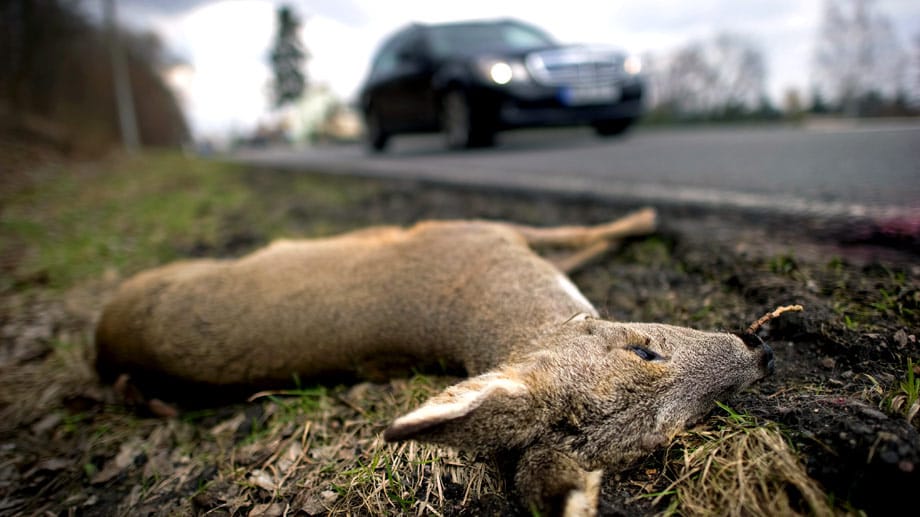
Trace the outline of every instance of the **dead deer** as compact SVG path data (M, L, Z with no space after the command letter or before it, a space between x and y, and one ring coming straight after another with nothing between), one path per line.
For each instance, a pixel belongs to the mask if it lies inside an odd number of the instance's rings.
M97 329L97 369L107 380L128 372L139 386L152 392L186 383L226 390L287 384L295 373L302 378L366 371L369 365L388 366L394 357L460 366L471 376L394 421L384 433L386 441L416 440L515 457L514 485L525 507L544 513L587 515L595 513L602 468L617 468L660 445L710 410L716 400L743 388L773 371L773 352L752 333L712 333L664 324L606 322L566 275L627 236L649 233L655 228L655 212L648 208L616 221L595 227L536 228L500 222L470 221L421 222L410 228L378 227L329 238L278 242L237 260L189 260L141 273L125 282L104 311ZM531 247L567 247L570 253L550 261L538 256Z

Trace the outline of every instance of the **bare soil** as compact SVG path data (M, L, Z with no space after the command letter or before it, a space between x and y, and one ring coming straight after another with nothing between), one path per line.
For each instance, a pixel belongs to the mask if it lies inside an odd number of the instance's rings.
M23 267L11 239L0 246L4 276L0 298L0 515L307 515L333 513L506 514L518 512L491 460L450 453L431 458L412 448L386 449L377 436L389 419L452 381L450 377L424 377L340 386L314 386L305 380L293 399L277 396L183 413L178 419L158 419L117 403L110 387L97 384L90 365L92 322L121 275L111 271L63 291L48 289L42 271ZM920 284L915 235L884 240L873 227L834 222L662 207L660 232L648 238L633 240L573 276L575 282L606 317L619 320L652 321L709 329L740 329L779 305L801 303L806 312L786 315L768 325L763 334L776 351L777 373L726 404L760 422L777 424L809 476L819 484L836 513L863 512L876 516L916 506L914 490L920 486L920 417L910 417L909 358L919 378ZM426 218L491 218L541 225L597 223L616 218L636 206L591 200L501 192L486 193L407 182L319 179L343 184L343 192L362 192L330 203L307 202L290 188L295 173L251 169L241 176L256 201L281 216L290 235L317 235L377 224L407 224ZM683 452L673 448L656 453L627 471L605 475L601 511L603 515L643 515L681 508L676 496L650 497L670 486ZM222 215L218 241L176 243L178 256L237 256L268 242L271 236L246 209ZM349 490L363 475L380 486L355 495ZM807 513L801 494L787 487L793 505ZM380 450L393 451L394 457L380 458ZM709 419L702 426L719 426L718 419Z

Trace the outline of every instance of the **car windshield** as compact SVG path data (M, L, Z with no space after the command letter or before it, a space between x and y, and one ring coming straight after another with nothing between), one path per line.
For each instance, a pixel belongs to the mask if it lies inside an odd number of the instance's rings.
M509 52L524 51L553 45L554 41L546 33L523 24L506 22L505 23L471 24L456 24L431 27L431 43L434 53L439 56L464 55L491 52Z

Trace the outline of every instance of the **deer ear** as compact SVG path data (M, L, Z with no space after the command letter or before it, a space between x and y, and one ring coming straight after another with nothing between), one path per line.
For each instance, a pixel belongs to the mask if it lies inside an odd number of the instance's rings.
M474 377L452 386L429 400L419 408L395 420L383 434L384 439L390 442L410 439L476 449L490 449L500 446L513 446L525 432L522 425L535 410L531 410L534 404L530 388L522 380L514 378L503 370ZM528 436L533 426L526 428Z

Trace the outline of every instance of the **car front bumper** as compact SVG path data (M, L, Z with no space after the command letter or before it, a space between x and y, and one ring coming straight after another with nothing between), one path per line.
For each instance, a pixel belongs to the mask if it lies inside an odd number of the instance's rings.
M488 110L495 113L495 125L497 129L508 129L528 127L582 125L605 121L625 119L637 119L644 111L643 99L644 87L640 81L636 80L618 85L619 92L618 99L610 101L572 105L566 102L566 88L543 86L531 83L518 85L508 85L504 87L483 86L474 94L473 101L475 110Z

